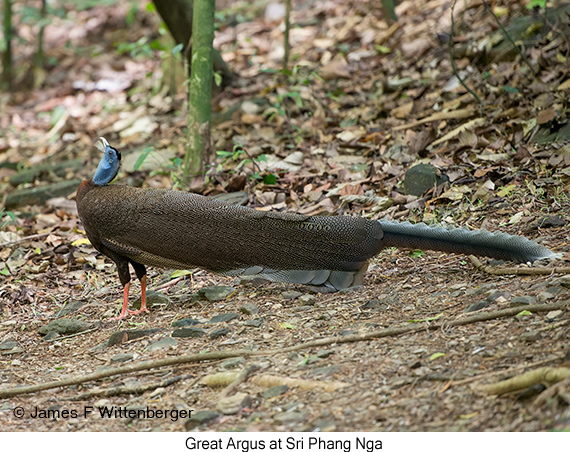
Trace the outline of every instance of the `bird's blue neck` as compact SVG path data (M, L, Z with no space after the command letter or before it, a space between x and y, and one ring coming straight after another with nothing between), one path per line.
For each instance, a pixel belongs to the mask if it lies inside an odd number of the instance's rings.
M117 150L107 145L104 150L104 154L97 168L94 176L92 180L94 184L100 186L109 184L114 179L118 172L120 165L120 155Z

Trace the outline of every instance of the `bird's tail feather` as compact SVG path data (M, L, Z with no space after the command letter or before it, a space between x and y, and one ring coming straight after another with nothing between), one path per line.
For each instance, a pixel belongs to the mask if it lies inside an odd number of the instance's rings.
M384 232L383 242L385 247L391 247L440 251L450 253L484 256L518 262L531 262L541 259L556 259L561 257L562 253L555 253L543 246L522 236L515 236L500 232L493 233L483 229L474 231L464 228L460 228L436 226L430 226L423 223L414 224L405 222L378 220Z
M226 276L239 276L249 278L258 278L269 281L293 284L309 284L315 286L326 286L337 290L341 290L356 285L362 284L364 274L368 266L366 262L359 270L355 271L321 270L277 270L269 269L257 266L241 269L236 269L219 273Z

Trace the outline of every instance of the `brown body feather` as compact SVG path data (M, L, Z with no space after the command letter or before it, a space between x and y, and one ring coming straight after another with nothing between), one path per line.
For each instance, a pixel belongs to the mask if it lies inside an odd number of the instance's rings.
M155 189L139 189L126 186L94 186L87 182L78 190L77 203L79 214L88 236L95 247L116 262L121 259L144 265L182 269L201 267L215 272L229 273L256 267L273 271L283 270L336 271L356 274L365 268L368 260L382 249L382 228L378 222L356 217L315 217L286 213L265 212L226 203L192 193Z

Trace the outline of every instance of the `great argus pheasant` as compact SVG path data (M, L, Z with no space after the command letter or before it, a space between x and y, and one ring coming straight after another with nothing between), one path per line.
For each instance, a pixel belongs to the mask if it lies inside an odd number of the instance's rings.
M518 262L527 262L559 256L548 249L523 237L491 232L380 220L371 220L356 216L310 216L291 213L267 212L230 204L195 194L171 190L135 188L121 185L109 185L116 176L120 166L121 154L102 137L98 143L103 156L92 179L83 181L78 188L76 200L79 215L91 244L116 264L123 291L123 303L119 318L148 311L146 304L146 266L180 269L200 267L216 273L228 275L256 275L270 281L327 286L338 290L362 283L369 259L386 247L432 250L461 254L485 256ZM128 298L131 279L129 265L133 268L141 284L141 308L136 311L128 310Z

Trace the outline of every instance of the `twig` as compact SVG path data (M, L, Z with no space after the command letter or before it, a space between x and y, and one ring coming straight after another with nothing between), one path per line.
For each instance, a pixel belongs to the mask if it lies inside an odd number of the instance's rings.
M87 330L72 334L65 336L60 336L50 339L44 339L44 342L47 342L60 341L64 340L78 336L87 334L98 330L100 328L96 327Z
M533 76L536 74L530 63L526 57L515 43L511 37L501 23L486 0L483 0L483 3L488 11L493 17L501 30L503 34L511 44L520 56L531 72Z
M455 59L453 53L453 48L454 28L455 24L454 19L454 10L457 0L454 0L451 7L451 21L450 34L448 42L448 49L450 57L450 61L454 75L455 75L460 83L475 99L478 103L481 110L482 106L482 102L478 95L468 86L460 76L456 66Z
M241 148L251 161L253 165L257 170L259 172L261 172L261 169L255 160L243 146Z
M182 280L187 276L191 276L191 274L187 275L186 275L175 278L161 285L154 288L155 291L157 291L165 289L171 287L175 285Z
M396 131L403 130L411 128L430 122L452 119L463 119L471 117L475 115L475 110L467 108L466 109L438 112L431 115L422 119L398 126L392 127L391 131Z
M31 240L48 236L51 233L43 233L41 234L35 234L28 236L22 238L14 241L4 243L0 243L0 246L5 247L7 247L19 244L23 242Z

